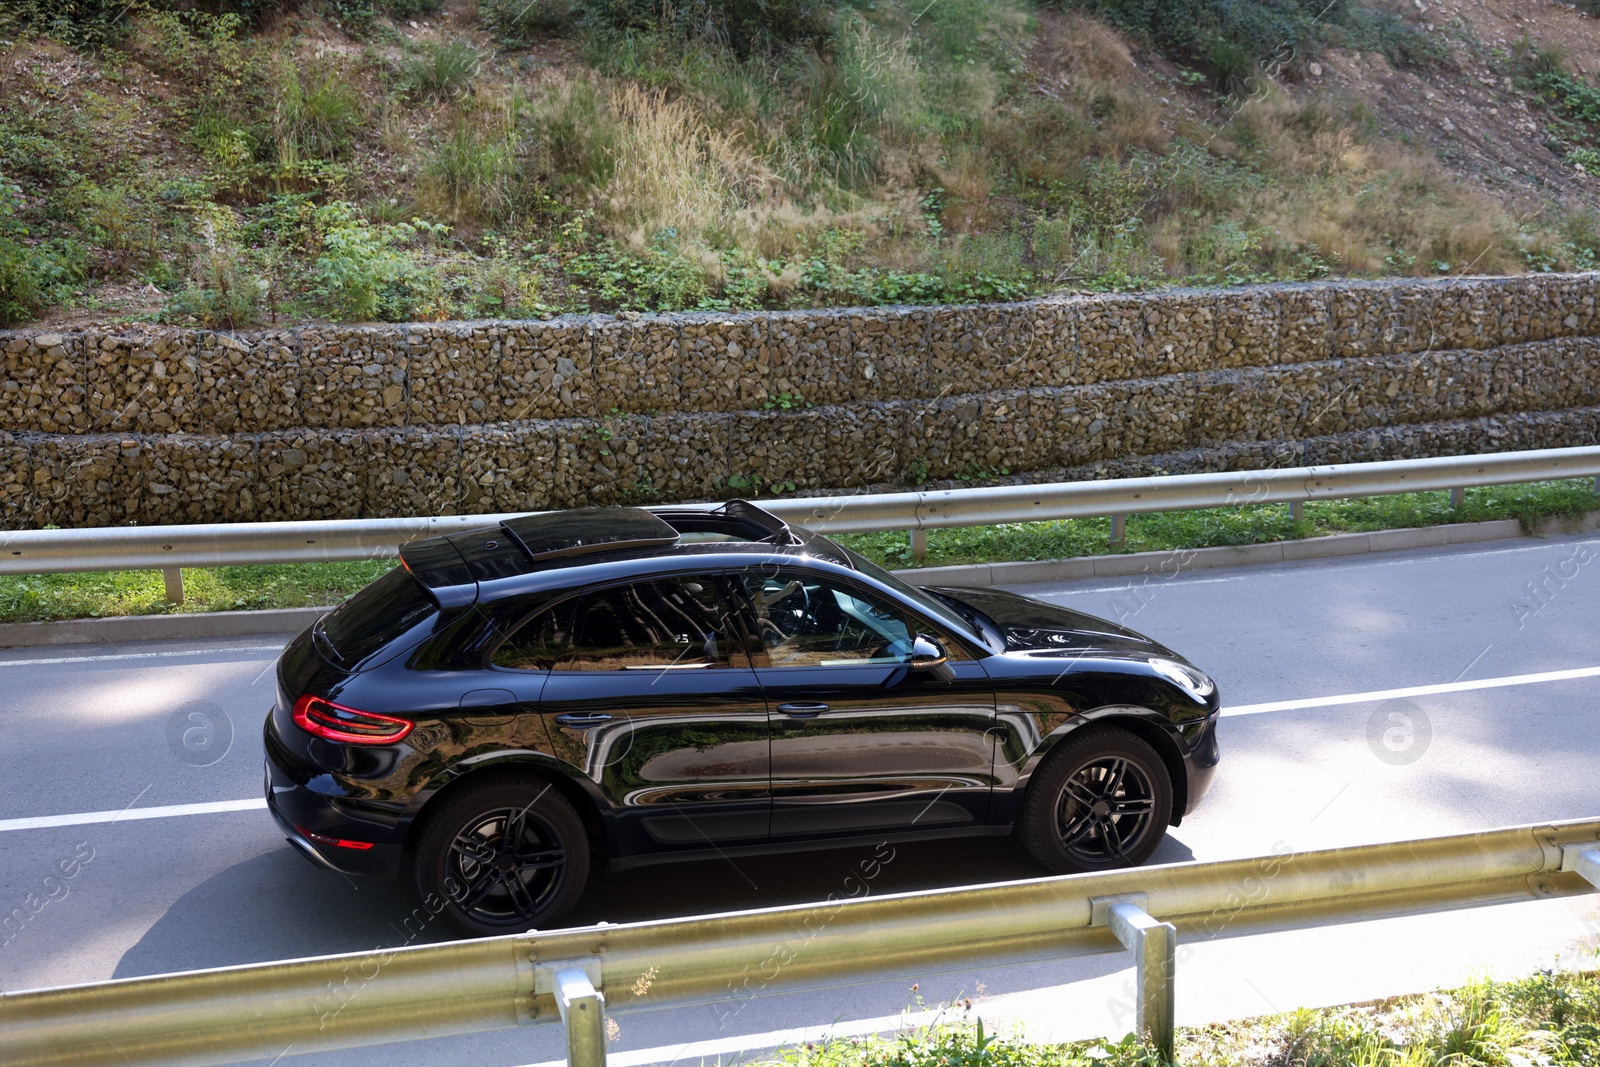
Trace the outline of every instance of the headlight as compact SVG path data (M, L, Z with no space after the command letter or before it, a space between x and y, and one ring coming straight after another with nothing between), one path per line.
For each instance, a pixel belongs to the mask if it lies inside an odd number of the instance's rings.
M1165 659L1153 659L1148 662L1154 671L1180 688L1197 701L1202 702L1216 691L1215 684L1207 675L1192 666Z

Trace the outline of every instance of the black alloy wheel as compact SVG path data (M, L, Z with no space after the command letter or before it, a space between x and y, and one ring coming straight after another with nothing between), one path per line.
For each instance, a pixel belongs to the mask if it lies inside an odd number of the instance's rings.
M1164 836L1172 808L1172 786L1165 764L1146 741L1116 728L1097 728L1065 741L1036 774L1025 803L1021 826L1025 844L1042 865L1058 873L1098 871L1138 865L1148 859Z
M530 779L495 777L465 786L446 800L442 809L430 815L419 836L415 873L418 890L428 905L432 896L450 922L468 934L499 934L524 931L559 920L577 901L587 880L591 854L581 821L570 805L551 784Z

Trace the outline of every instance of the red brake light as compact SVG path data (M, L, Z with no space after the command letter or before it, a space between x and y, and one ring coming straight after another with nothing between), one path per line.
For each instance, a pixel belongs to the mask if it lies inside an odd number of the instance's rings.
M342 706L308 693L297 700L293 709L293 720L300 727L314 736L327 740L352 744L388 744L401 740L412 730L414 723L410 721Z
M295 829L304 837L318 843L355 850L369 850L374 847L374 843L339 838L307 830L297 824L293 824Z

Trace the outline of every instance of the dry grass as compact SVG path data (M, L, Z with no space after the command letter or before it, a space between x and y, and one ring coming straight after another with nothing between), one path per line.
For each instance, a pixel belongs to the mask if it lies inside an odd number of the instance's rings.
M1278 93L1247 103L1229 137L1251 143L1270 169L1287 179L1260 190L1247 201L1245 214L1272 234L1264 249L1271 256L1314 245L1337 272L1354 274L1504 273L1522 268L1515 254L1516 220L1504 206L1478 190L1457 181L1433 158L1395 142L1364 139L1352 119L1319 107L1297 105Z
M773 179L739 136L715 130L685 102L668 99L664 93L626 84L613 92L608 105L618 127L614 173L606 188L607 214L613 225L641 244L661 229L671 227L683 234L712 235L737 244L747 235L747 208L766 198Z

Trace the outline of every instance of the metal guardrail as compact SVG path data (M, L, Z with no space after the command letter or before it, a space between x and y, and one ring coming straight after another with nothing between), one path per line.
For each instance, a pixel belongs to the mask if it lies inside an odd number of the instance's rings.
M901 493L768 500L761 505L785 519L829 534L910 530L915 553L927 529L1108 516L1113 516L1113 542L1118 541L1127 514L1285 502L1295 506L1310 501L1446 489L1460 493L1465 487L1594 476L1600 490L1600 446L1479 455L1112 480ZM155 569L164 570L181 600L181 568L344 561L395 557L400 544L424 537L493 525L510 515L487 515L159 526L0 532L0 575Z
M1174 944L1590 892L1600 878L1600 819L1512 827L1436 838L1206 863L1187 863L652 922L611 925L0 994L0 1063L15 1067L217 1063L386 1043L564 1020L572 1067L604 1067L603 1012L627 1013L798 990L849 975L854 980L917 969L1003 965L1116 951L1119 940L1135 953L1139 972L1137 1028L1171 1056Z

